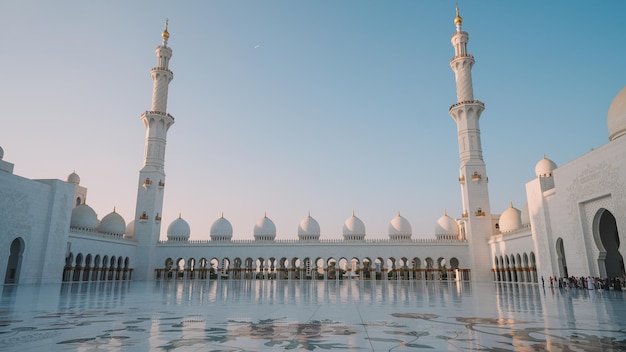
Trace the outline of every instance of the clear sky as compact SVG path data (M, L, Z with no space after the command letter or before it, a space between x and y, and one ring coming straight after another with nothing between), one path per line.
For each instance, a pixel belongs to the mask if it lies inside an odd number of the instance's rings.
M321 238L341 238L343 222L354 212L366 224L368 238L386 238L389 221L399 212L413 224L413 238L434 237L434 225L445 209L452 218L462 214L458 173L459 162L456 127L447 110L456 100L454 77L448 63L454 52L449 40L454 31L455 1L290 1L13 1L0 4L3 33L0 73L0 145L5 151L4 160L15 164L15 173L24 177L65 179L74 169L88 189L87 202L102 218L115 208L129 222L134 216L138 172L142 164L145 130L139 115L150 108L152 83L148 70L157 64L153 49L160 44L164 21L168 17L173 76L167 109L177 120L168 133L165 168L167 176L161 238L165 238L167 227L179 214L191 224L191 239L208 239L210 226L222 213L233 225L235 239L252 239L254 224L266 213L277 226L277 239L296 239L298 223L309 213L321 224ZM606 113L613 98L626 83L623 17L626 12L625 1L458 1L464 28L470 35L468 51L476 57L473 73L475 97L487 105L480 121L484 158L487 165L492 212L500 213L512 203L520 210L525 204L525 183L535 177L534 166L545 155L560 166L607 142Z

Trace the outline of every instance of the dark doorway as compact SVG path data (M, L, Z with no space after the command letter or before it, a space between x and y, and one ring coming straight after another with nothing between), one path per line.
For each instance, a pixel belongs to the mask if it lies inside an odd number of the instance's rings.
M7 268L4 283L7 284L13 284L18 283L19 279L19 274L21 265L22 255L24 248L23 242L20 238L16 238L11 244L10 249L10 254L8 260Z

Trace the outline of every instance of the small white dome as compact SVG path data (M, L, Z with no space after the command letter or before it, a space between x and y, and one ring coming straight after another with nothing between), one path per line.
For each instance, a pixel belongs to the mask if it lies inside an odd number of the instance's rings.
M435 225L435 237L441 237L443 236L448 237L458 237L460 232L458 223L452 218L444 211L444 214L440 217Z
M212 225L210 229L210 234L211 240L231 240L233 233L233 229L231 223L226 219L222 216L215 221Z
M499 219L500 231L504 233L514 231L519 229L522 227L521 212L517 209L513 207L512 202L509 208L502 213Z
M298 229L298 237L302 240L319 239L320 235L320 226L318 222L308 214L300 223Z
M273 240L276 235L276 228L274 223L266 215L257 222L254 227L254 234L255 240Z
M67 176L67 182L73 184L77 185L80 183L80 179L79 175L74 172L73 172Z
M527 202L521 211L521 222L523 226L531 225L530 224L530 220L529 207Z
M549 159L544 156L540 161L536 164L535 171L537 177L551 177L553 172L557 167L556 163Z
M132 220L127 224L124 237L127 238L131 239L134 238L134 234L135 220Z
M75 228L93 230L97 229L98 223L97 215L91 207L85 204L81 204L74 208L72 211L70 227Z
M625 134L626 134L626 86L615 96L609 108L607 116L607 124L609 135L609 140L612 141L617 138Z
M396 217L393 218L388 226L388 234L390 239L410 239L412 235L412 227L408 220L400 215L399 212Z
M108 234L119 236L122 237L126 229L126 225L125 221L122 216L116 213L115 208L112 212L103 217L98 226L97 229L98 232Z
M181 241L188 240L190 236L190 227L188 223L179 215L179 217L171 223L168 227L167 232L167 236L168 240Z
M366 232L365 226L363 222L353 213L351 217L346 220L343 226L343 236L345 240L361 240L365 238Z

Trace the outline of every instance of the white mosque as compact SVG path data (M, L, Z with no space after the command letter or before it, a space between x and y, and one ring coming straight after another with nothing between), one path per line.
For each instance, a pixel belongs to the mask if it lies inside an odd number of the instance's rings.
M626 229L626 88L617 94L607 113L608 143L560 167L544 156L535 167L536 178L526 184L527 203L519 210L512 205L500 214L492 213L488 189L488 174L482 151L479 121L485 105L474 97L471 70L476 59L467 51L469 36L463 29L458 10L454 21L456 28L451 40L455 52L450 64L456 79L457 101L448 109L457 126L460 163L458 176L463 213L453 217L445 213L436 221L433 238L413 240L411 224L399 214L389 222L387 239L368 240L364 223L354 214L344 222L342 240L320 238L320 225L309 215L302 220L297 230L298 240L276 240L276 226L266 215L254 225L254 239L232 240L233 228L227 218L221 217L211 225L209 241L190 240L190 225L180 217L167 226L167 241L159 241L165 187L164 162L167 132L176 120L167 112L168 85L174 76L168 65L173 51L168 45L167 23L162 35L162 44L156 48L157 64L151 71L153 82L152 107L141 115L146 130L143 165L139 172L135 217L124 220L115 210L101 218L85 201L87 192L76 173L70 174L65 181L53 179L29 179L13 174L13 164L3 160L4 153L0 147L0 268L4 284L53 283L65 281L148 280L459 280L537 283L540 277L588 276L613 277L624 275L623 257L625 253L618 229Z

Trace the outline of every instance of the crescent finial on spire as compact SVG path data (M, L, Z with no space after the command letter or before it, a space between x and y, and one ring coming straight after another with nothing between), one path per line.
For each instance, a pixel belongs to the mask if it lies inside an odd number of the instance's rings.
M460 26L462 23L462 18L459 14L459 12L458 3L456 6L456 16L454 20L455 25Z
M164 46L167 45L167 41L168 41L170 34L169 36L168 27L168 20L166 17L165 27L162 33L163 43Z

